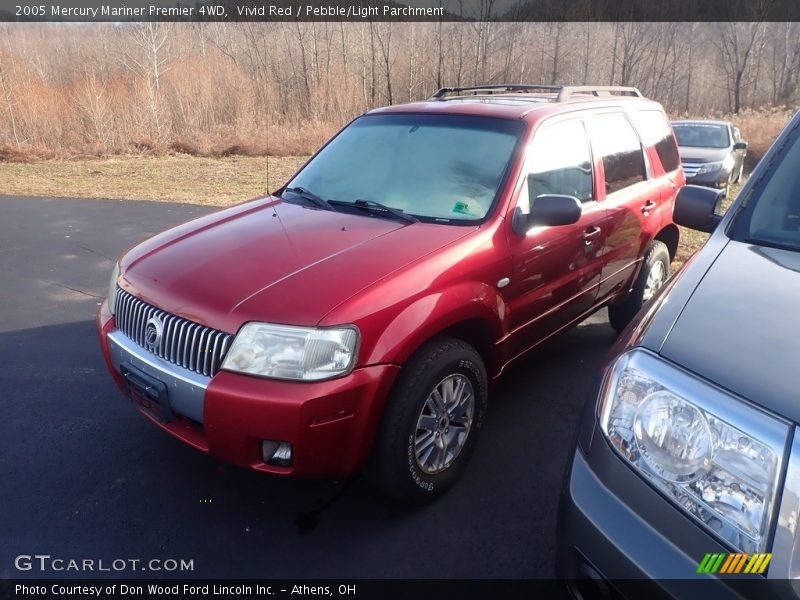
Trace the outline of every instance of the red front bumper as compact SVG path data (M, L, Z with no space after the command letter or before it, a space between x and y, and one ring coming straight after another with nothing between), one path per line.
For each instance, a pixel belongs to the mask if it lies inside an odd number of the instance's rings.
M160 427L196 448L228 462L262 471L284 475L313 476L337 476L351 474L363 468L369 456L382 409L399 369L397 365L376 365L357 369L346 377L320 382L287 382L242 375L223 371L212 379L205 393L202 426L179 418L165 425L141 411ZM293 449L292 465L288 467L269 466L261 459L261 440L290 441ZM98 326L101 345L107 365L119 388L124 389L121 377L112 364L106 335L116 326L104 302L98 315Z

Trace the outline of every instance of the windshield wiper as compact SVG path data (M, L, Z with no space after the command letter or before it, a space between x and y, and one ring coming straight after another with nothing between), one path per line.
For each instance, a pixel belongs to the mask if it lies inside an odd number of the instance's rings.
M330 204L346 206L350 206L365 210L379 216L399 219L412 224L419 223L419 219L402 211L371 200L358 199L354 202L350 202L334 200Z
M335 207L327 200L300 186L288 187L283 190L283 192L288 192L299 196L312 202L317 206L324 209L336 212Z

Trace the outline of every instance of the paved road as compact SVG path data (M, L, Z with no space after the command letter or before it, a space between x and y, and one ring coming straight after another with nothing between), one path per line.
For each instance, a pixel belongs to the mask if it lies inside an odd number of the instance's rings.
M578 413L613 337L602 314L551 343L509 373L493 395L483 436L465 477L446 497L428 507L409 509L383 499L358 477L350 482L283 480L227 467L167 436L141 417L117 391L106 372L96 340L94 314L106 288L113 260L122 250L157 231L208 211L204 207L159 203L37 198L0 197L0 476L0 578L22 576L12 565L16 555L41 553L67 558L179 558L194 559L196 577L330 578L418 578L549 577L554 574L553 555L558 494Z

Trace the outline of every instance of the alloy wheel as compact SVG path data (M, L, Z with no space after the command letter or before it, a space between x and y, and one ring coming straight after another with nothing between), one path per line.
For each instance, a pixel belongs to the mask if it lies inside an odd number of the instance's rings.
M653 263L648 274L643 294L643 302L649 301L653 296L662 286L666 278L666 270L663 263L659 259Z
M442 472L450 466L464 448L472 426L475 404L475 394L471 381L464 374L450 374L435 386L425 401L417 421L414 442L415 459L420 469L428 475L434 475Z

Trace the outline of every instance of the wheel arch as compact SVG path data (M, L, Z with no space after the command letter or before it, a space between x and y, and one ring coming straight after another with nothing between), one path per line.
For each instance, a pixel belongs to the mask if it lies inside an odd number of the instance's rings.
M426 344L437 337L449 336L462 340L475 348L483 360L490 379L499 367L500 358L495 341L503 337L504 328L501 315L506 311L505 303L493 288L483 283L463 283L445 292L439 292L418 298L398 313L371 344L370 356L366 358L367 363L391 363L403 366L410 357Z
M660 241L666 245L670 256L670 261L674 260L677 253L680 237L680 233L678 227L674 224L671 223L660 230L654 239Z

